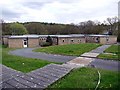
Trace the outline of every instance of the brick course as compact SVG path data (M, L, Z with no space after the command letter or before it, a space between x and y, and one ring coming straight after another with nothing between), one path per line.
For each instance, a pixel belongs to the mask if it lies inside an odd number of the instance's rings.
M39 45L39 38L29 38L28 41L28 47L38 47Z
M23 48L23 39L12 39L12 38L8 40L8 47L11 48Z

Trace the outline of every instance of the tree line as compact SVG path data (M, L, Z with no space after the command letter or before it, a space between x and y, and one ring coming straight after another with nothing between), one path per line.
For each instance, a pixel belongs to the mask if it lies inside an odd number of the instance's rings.
M78 23L80 24L72 24L74 23L68 24L60 24L54 23L38 22L25 22L23 23L17 22L7 23L3 21L5 20L1 20L2 24L2 35L13 35L30 34L37 34L42 35L46 34L51 35L58 34L62 35L67 34L104 34L115 35L119 35L118 32L118 23L119 25L118 18L116 17L112 17L114 18L108 18L103 22L105 23L98 22L100 21L94 21L90 20L83 22Z

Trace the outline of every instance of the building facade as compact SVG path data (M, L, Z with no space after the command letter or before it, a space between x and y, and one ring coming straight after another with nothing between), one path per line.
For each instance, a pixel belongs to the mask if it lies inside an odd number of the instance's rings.
M73 44L88 43L93 43L108 44L112 44L117 43L117 38L116 36L104 35L86 35L76 34L72 34L70 35L49 35L52 39L53 43L53 45L60 45ZM48 35L24 35L20 36L3 36L2 39L4 45L8 45L9 48L21 48L32 47L36 47L40 46L44 43L45 43L48 36Z
M85 35L86 41L86 43L94 43L107 44L113 44L117 43L117 37L116 36L106 35L87 35L86 37Z

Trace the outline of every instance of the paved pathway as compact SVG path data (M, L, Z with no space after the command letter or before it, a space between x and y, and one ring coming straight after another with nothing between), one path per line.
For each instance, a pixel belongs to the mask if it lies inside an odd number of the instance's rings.
M95 58L82 57L78 57L66 63L70 66L76 68L88 66L94 65L96 68L99 68L107 70L116 71L120 71L120 61L116 61L106 60Z
M94 58L94 60L93 61L89 63L89 65L93 65L97 68L105 69L106 70L116 71L120 71L120 61L116 61L106 60Z
M87 53L82 54L81 56L74 59L66 63L70 65L69 66L76 68L75 67L77 68L82 66L86 66L93 65L97 68L99 68L109 70L116 71L120 71L119 67L120 69L120 61L105 60L96 58L101 52L102 54L104 50L111 46L112 45L103 45Z
M33 52L32 50L36 49L34 48L22 48L24 49L19 49L12 51L9 52L9 53L14 55L27 57L30 58L34 58L41 59L54 62L64 62L62 63L67 62L77 57L75 56L67 56L59 55L49 54L37 52Z
M44 89L46 88L53 83L67 74L74 68L77 68L86 66L93 65L97 68L100 68L110 70L119 71L118 67L119 68L120 68L119 66L120 62L105 60L94 58L89 58L92 57L96 57L101 53L107 48L111 45L104 45L100 47L99 47L96 49L89 52L89 57L87 55L83 54L83 57L75 57L77 58L70 56L63 56L57 55L57 56L52 54L48 54L33 52L31 51L35 48L30 48L20 49L13 51L10 52L10 54L14 54L15 55L28 57L44 59L51 61L56 61L57 59L57 62L67 62L61 65L54 64L50 64L44 67L33 71L26 74L16 71L7 67L3 65L2 66L2 71L0 71L0 86L2 86L4 88L38 88ZM72 61L69 61L70 60Z
M107 48L111 46L112 45L103 45L95 49L90 51L92 53L103 53Z
M84 57L97 57L99 54L104 52L104 50L105 50L112 45L103 45L95 49L90 51L90 52L85 53L80 56Z
M50 64L44 67L33 71L26 74L17 71L9 68L3 65L2 66L2 72L0 72L0 78L1 76L2 80L0 80L0 87L1 85L0 89L3 88L31 88L31 89L32 90L32 88L35 88L44 89L48 87L48 86L64 76L69 73L72 69L73 68L69 68L61 65L54 64Z
M40 53L36 52L32 52L33 49L36 49L34 48L25 48L12 51L10 51L10 54L21 56L33 58L36 58L50 61L59 62L65 62L64 66L73 67L75 68L76 66L76 68L89 65L90 64L95 65L96 67L104 69L117 71L120 65L120 62L110 60L106 60L98 59L96 57L106 49L112 45L103 45L87 53L82 54L80 57L70 56L55 55L51 54ZM92 58L93 56L94 58ZM90 59L92 60L89 60Z

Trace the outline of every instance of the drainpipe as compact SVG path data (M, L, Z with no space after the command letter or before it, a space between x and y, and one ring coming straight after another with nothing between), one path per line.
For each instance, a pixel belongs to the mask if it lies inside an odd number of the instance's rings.
M28 46L28 37L26 38L27 40L27 48Z

